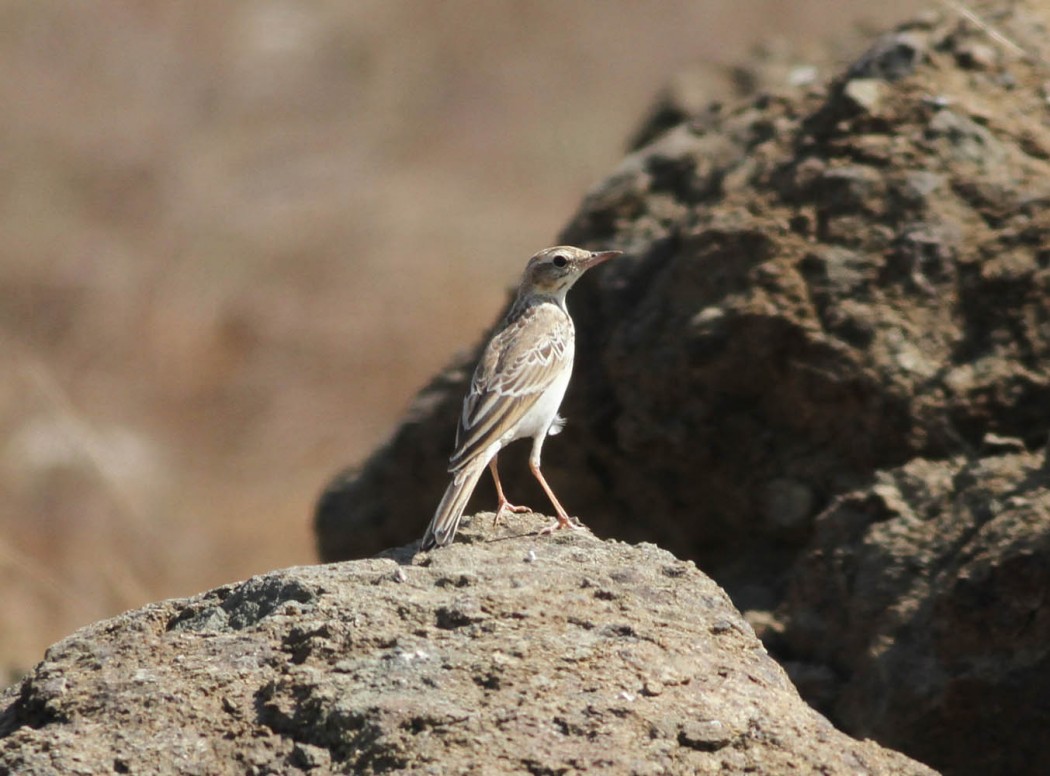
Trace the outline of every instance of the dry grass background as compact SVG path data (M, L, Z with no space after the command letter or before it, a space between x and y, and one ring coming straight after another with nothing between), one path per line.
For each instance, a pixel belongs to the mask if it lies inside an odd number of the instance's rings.
M222 2L4 0L0 5L0 604L0 681L33 664L45 646L80 625L153 599L186 594L284 565L313 562L310 509L326 478L382 441L419 385L491 323L527 255L551 242L585 191L619 160L626 139L667 77L684 67L720 68L742 59L756 42L777 34L799 45L846 34L858 21L884 24L904 15L911 3L813 0L510 0L481 3L395 0Z

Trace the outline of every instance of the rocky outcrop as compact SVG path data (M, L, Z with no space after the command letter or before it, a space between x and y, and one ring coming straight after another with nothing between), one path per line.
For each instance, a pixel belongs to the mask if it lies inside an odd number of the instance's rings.
M808 696L855 734L874 737L955 774L1032 773L1034 764L1050 762L1050 743L1044 734L1050 717L1050 473L1044 453L1027 454L1018 440L995 439L988 445L998 453L936 461L920 459L878 475L873 485L842 496L818 518L814 541L794 570L785 603L779 613L783 630L768 637Z
M589 196L562 241L623 249L628 254L584 282L570 301L580 332L578 367L565 409L571 424L547 452L545 463L565 502L603 533L650 539L696 558L724 577L744 554L760 553L782 571L809 537L813 518L836 496L868 480L874 470L921 456L937 458L975 450L989 431L1040 444L1049 430L1046 315L1050 130L1031 118L1046 112L1043 71L994 49L976 65L971 50L987 38L954 20L927 19L888 37L830 85L762 95L735 107L707 111L668 130L634 152ZM445 464L472 359L469 355L428 386L389 445L331 487L318 510L319 546L326 559L362 556L419 534L446 482ZM542 500L520 458L505 465L509 488Z
M1016 684L1006 646L983 648L1007 637L973 632L973 658L916 645L934 679L917 680L916 673L870 670L873 649L902 633L846 629L849 619L825 617L819 627L839 631L825 641L851 651L836 658L813 648L805 598L821 591L811 558L824 550L828 510L921 462L964 468L979 465L987 440L1008 436L1028 455L1041 448L1050 433L1050 133L1046 93L1050 12L1042 2L969 3L986 26L975 25L945 6L889 33L833 78L790 81L735 104L661 105L620 167L591 192L558 241L626 251L624 256L581 283L570 302L579 329L577 371L566 402L567 430L545 449L545 472L567 507L602 536L651 541L697 561L767 628L771 644L808 671L806 683L840 726L878 736L955 773L970 772L967 761L995 763L997 750L1031 751L1027 724L1010 724L1031 707L1030 684ZM472 359L469 354L430 384L384 449L331 486L320 502L316 521L321 554L328 559L364 556L420 535L446 483L445 464ZM1000 601L1024 567L1004 557L1001 571L971 577L966 596L935 599L977 612L979 600ZM524 451L512 448L501 459L506 487L513 500L545 504L524 466ZM907 579L901 602L942 589L921 584L922 564L909 562L880 571ZM924 598L907 632L931 630L945 613ZM856 617L881 605L844 593L839 605ZM942 712L906 700L920 688ZM1040 540L1021 531L1017 539L1039 557ZM895 553L888 547L871 553L870 563L889 562ZM965 735L968 729L998 730L1002 739ZM946 708L965 697L966 720ZM486 482L474 504L494 503ZM908 530L934 532L934 522L921 520ZM867 541L890 541L876 530Z
M693 565L654 547L603 542L584 532L537 538L534 534L547 518L513 515L506 526L494 529L488 514L466 524L455 546L413 559L410 547L377 559L276 572L188 599L159 603L83 629L53 647L20 686L0 695L0 771L22 774L85 773L378 773L401 769L425 773L563 773L602 768L617 773L724 773L933 774L928 768L870 742L853 741L805 704L722 591Z

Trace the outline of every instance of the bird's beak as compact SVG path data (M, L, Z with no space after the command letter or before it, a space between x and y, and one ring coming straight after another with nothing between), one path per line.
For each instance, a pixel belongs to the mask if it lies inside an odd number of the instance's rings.
M617 256L621 255L623 251L614 251L592 252L589 258L585 260L581 263L581 268L585 270L589 269Z

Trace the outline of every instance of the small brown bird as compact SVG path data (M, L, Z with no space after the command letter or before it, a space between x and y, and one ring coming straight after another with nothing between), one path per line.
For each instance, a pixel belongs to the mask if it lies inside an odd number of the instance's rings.
M513 306L487 345L476 368L462 410L449 470L453 477L422 540L422 551L451 543L467 503L484 469L490 467L498 496L497 519L504 511L525 512L529 508L510 505L502 490L496 461L500 449L517 439L532 437L533 445L529 461L530 469L554 505L558 519L545 531L575 527L541 472L541 449L546 436L559 433L565 421L557 414L570 380L574 357L575 329L566 306L566 294L585 271L621 253L617 251L593 252L570 246L557 246L540 251L529 260Z

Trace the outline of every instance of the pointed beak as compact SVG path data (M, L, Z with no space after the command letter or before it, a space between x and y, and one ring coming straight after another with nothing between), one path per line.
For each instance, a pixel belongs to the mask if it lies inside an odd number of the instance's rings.
M580 264L583 270L589 269L622 254L622 251L614 251L594 252L589 257Z

